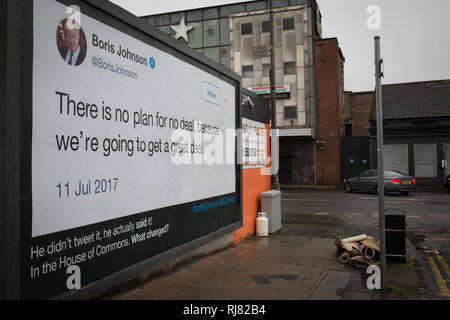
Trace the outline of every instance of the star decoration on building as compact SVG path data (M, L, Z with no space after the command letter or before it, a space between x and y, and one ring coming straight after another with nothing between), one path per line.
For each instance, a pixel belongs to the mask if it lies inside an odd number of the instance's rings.
M172 29L176 32L175 39L179 39L181 36L186 42L190 41L188 39L187 33L194 28L192 27L194 26L186 26L185 23L184 18L182 18L180 24L175 26L171 26Z

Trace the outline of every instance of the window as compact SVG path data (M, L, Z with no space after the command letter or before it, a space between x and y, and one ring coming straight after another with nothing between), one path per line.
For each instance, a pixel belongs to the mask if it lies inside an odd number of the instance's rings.
M262 21L262 33L270 32L270 21Z
M220 42L219 41L219 20L209 20L203 22L203 33L204 47L207 47L218 46Z
M252 78L253 76L253 65L249 65L251 66L242 66L242 77L245 78Z
M372 170L369 170L364 172L359 176L362 177L370 177L372 172Z
M225 67L230 68L230 60L229 56L230 48L227 46L223 46L225 47L221 47L220 52L220 63L225 66Z
M295 62L285 62L284 65L284 74L287 75L295 75L296 73L296 67Z
M270 77L270 74L271 64L263 64L263 77Z
M225 19L220 19L220 44L226 46L228 46L230 43L229 37L230 33L229 26L229 19L227 18Z
M220 48L218 47L213 47L211 48L204 48L204 55L209 58L213 60L218 63L220 63Z
M241 34L244 35L252 34L252 23L243 23L241 26Z
M377 177L378 175L378 170L372 170L371 172L370 170L370 175L368 176L373 177Z
M295 29L295 23L294 18L286 18L288 19L283 19L283 30L291 30Z
M284 109L284 119L296 119L297 117L297 106L286 106Z
M203 46L203 22L193 22L195 23L190 23L188 24L194 27L188 34L188 38L189 40L188 44L190 47L195 49L204 47Z

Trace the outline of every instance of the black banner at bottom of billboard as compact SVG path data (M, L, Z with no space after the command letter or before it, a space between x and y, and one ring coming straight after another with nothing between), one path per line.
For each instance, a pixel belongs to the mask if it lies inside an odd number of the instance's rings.
M239 208L240 201L236 193L229 194L128 216L91 225L38 237L25 241L21 268L22 272L22 299L45 299L55 297L75 288L79 284L83 287L168 250L182 245L232 224L240 221Z

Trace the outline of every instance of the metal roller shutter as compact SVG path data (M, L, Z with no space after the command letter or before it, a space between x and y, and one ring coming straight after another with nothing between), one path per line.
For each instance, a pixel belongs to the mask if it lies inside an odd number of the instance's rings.
M443 144L444 150L444 161L445 175L450 174L450 143L445 143Z
M384 146L384 170L394 170L399 171L407 175L409 174L408 159L408 144L389 144Z
M436 148L436 144L415 144L414 147L415 171L415 177L437 177Z

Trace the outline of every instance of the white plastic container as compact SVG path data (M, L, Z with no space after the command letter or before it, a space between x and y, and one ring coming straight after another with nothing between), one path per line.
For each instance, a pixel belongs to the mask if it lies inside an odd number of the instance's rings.
M256 221L256 235L259 236L268 236L269 222L265 212L259 212Z

